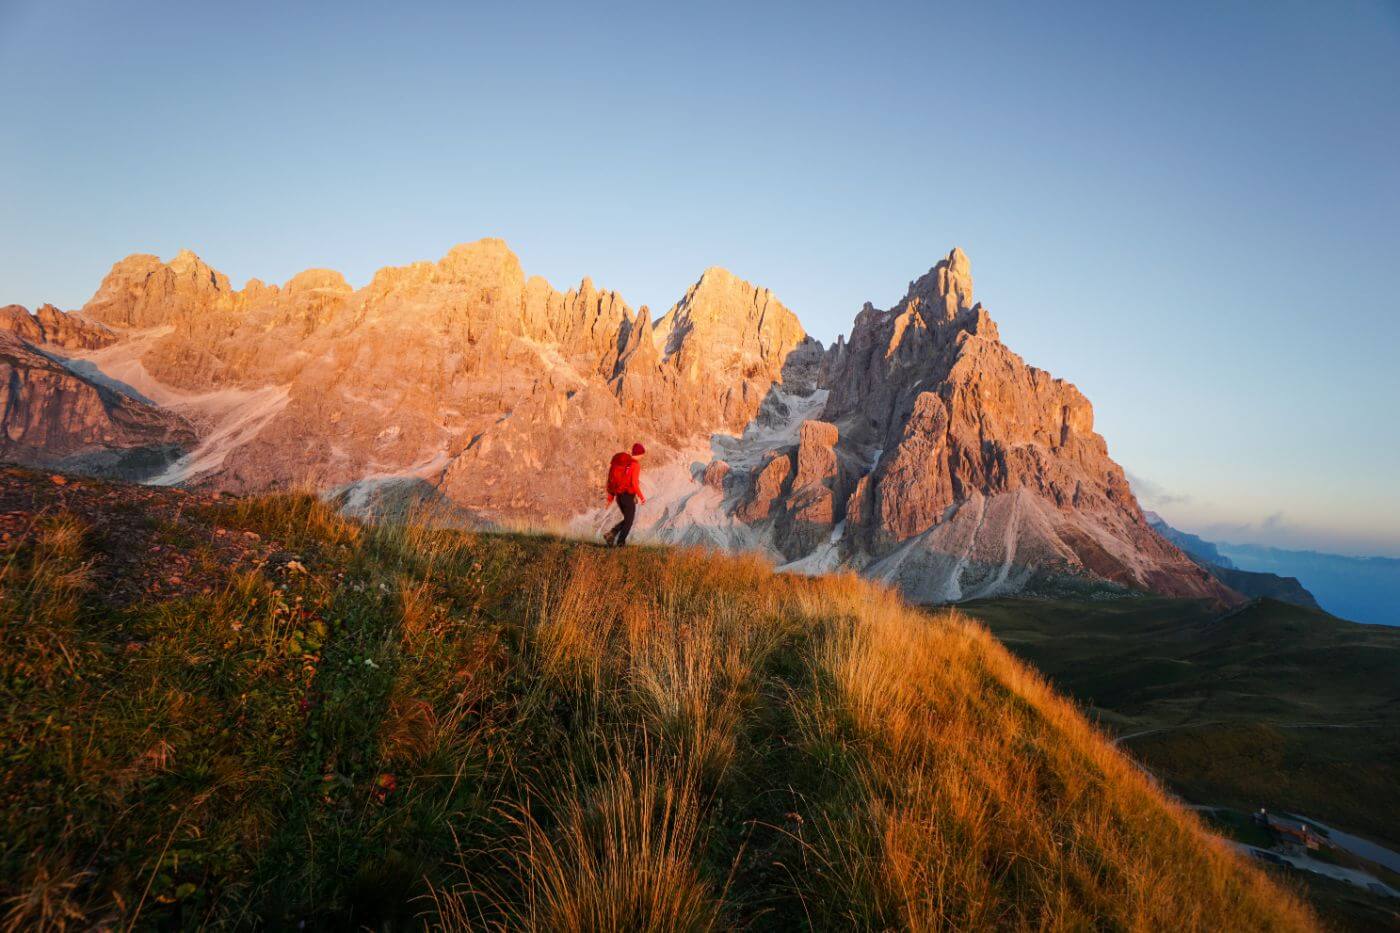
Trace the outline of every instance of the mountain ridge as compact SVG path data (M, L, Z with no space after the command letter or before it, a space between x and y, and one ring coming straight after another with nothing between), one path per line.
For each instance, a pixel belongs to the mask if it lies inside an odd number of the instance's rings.
M1145 512L1149 525L1163 537L1177 546L1190 558L1227 586L1250 598L1268 597L1301 607L1318 610L1323 609L1314 595L1295 577L1265 572L1249 571L1239 567L1229 558L1220 552L1217 545L1198 536L1174 528L1155 512Z
M491 523L586 524L596 519L598 471L611 452L640 439L653 453L652 474L664 487L640 532L666 540L743 547L816 570L846 565L894 583L926 603L1059 586L1066 581L1232 602L1238 597L1151 531L1093 422L1092 407L1073 385L1028 365L1003 345L987 309L974 301L970 262L959 248L909 283L904 299L885 312L866 303L846 337L825 349L773 293L716 266L708 270L659 318L585 279L565 293L525 271L503 240L487 239L455 246L437 261L382 268L359 290L333 270L305 270L278 287L252 279L241 289L188 250L166 263L144 253L118 261L73 321L115 335L103 347L76 349L67 364L130 386L199 427L199 441L154 480L239 493L306 486L378 502L389 489L429 487L449 505Z

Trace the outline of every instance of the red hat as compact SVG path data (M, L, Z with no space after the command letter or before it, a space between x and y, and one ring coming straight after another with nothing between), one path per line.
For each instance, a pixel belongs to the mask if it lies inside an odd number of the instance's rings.
M642 444L638 442L639 443L634 443L631 449L631 454L634 456L639 456L645 454L646 450Z

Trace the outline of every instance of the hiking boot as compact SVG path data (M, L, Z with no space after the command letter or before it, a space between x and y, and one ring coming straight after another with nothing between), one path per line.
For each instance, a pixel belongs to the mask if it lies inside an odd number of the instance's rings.
M603 540L606 546L610 547L614 546L616 534L615 530L608 530L603 536Z

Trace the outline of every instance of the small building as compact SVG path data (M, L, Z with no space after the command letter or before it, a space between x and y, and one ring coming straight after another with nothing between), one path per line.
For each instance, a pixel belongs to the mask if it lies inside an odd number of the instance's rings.
M1285 852L1304 854L1308 851L1320 849L1323 840L1309 825L1299 820L1277 816L1261 808L1254 816L1255 821L1268 829Z

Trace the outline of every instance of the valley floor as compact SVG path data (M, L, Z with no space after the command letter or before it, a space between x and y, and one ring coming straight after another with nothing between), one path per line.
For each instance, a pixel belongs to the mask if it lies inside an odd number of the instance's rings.
M1346 622L1321 612L1263 599L1227 616L1190 601L1143 598L1101 602L1007 599L970 602L962 610L986 624L1014 653L1037 667L1117 735L1115 741L1188 802L1247 814L1261 807L1323 821L1362 837L1337 852L1349 864L1320 871L1353 883L1320 882L1315 875L1300 876L1329 920L1361 929L1400 924L1400 902L1383 894L1384 887L1400 890L1400 878L1388 854L1400 849L1400 629ZM1364 875L1383 886L1357 885ZM1230 835L1229 822L1216 826Z

